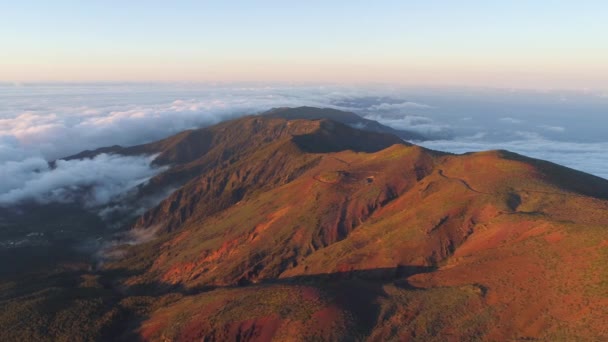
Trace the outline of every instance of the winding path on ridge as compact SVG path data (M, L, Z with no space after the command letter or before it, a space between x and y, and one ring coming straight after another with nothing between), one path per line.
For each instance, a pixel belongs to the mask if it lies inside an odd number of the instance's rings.
M446 179L454 180L459 182L469 190L474 192L477 193L482 194L491 195L491 193L483 192L477 190L470 186L465 180L458 178L450 177L445 175L442 169L438 169L438 174L442 177Z

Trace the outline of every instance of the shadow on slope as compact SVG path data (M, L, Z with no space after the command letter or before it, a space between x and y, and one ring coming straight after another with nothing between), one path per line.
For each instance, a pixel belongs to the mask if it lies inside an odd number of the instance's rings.
M116 284L116 278L134 275L121 270L101 271L101 282L107 288L113 288L126 298L121 303L121 319L116 321L104 334L109 338L127 340L140 339L144 323L157 315L156 310L172 313L166 319L171 324L173 318L182 315L195 317L201 313L193 303L218 301L225 302L222 306L222 315L226 315L226 322L214 318L215 326L206 321L196 334L202 338L224 337L239 338L244 337L215 335L229 325L244 319L251 320L260 319L272 314L283 320L297 320L293 306L308 305L307 300L298 299L298 294L306 289L312 289L321 296L328 306L333 306L348 314L351 333L348 338L358 338L370 335L376 324L381 310L378 299L387 296L383 288L387 283L409 291L426 291L412 286L407 281L408 276L435 271L435 267L413 266L406 265L393 268L382 268L341 272L326 274L305 275L276 279L265 279L257 283L242 281L231 286L209 286L187 287L159 282L143 286L121 287ZM294 292L292 296L278 300L273 296L280 291ZM243 340L255 340L254 335ZM209 317L219 314L212 311ZM260 312L259 307L265 307Z
M351 150L358 152L377 152L396 144L410 145L393 134L379 133L355 129L333 121L323 120L319 122L319 129L307 134L293 136L292 140L299 148L306 152L313 153L327 153Z
M531 165L538 169L549 182L561 189L580 194L601 199L608 199L608 180L580 171L547 161L532 158L508 151L504 150L498 151L502 158L526 163Z
M393 134L403 139L422 141L428 139L423 135L412 131L395 129L373 120L366 119L352 112L348 112L330 108L320 108L303 106L301 107L288 107L274 108L260 115L273 118L282 118L290 120L300 119L309 120L313 120L328 119L371 132Z

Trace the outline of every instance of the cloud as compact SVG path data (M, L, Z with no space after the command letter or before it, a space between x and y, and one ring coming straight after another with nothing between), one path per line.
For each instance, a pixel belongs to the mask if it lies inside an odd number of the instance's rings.
M6 206L31 201L42 203L58 202L63 203L81 203L88 208L93 208L105 205L117 199L136 186L143 183L165 169L150 166L154 156L121 156L105 154L101 154L92 159L74 160L57 160L55 168L51 168L46 160L37 156L18 161L5 162L0 170L0 178L4 180L0 185L0 206Z
M333 106L336 108L355 112L368 119L377 121L385 125L396 129L412 131L419 133L428 138L446 138L452 135L449 125L437 123L429 117L418 113L426 110L437 109L437 107L420 102L405 100L393 89L384 89L379 93L377 89L365 91L359 88L359 91L354 93L344 92L338 92L328 98ZM340 97L335 95L340 93Z
M126 146L154 141L188 129L206 126L243 115L255 113L282 106L315 106L345 109L345 107L332 104L339 99L350 98L366 92L364 90L322 86L300 87L268 87L262 86L248 87L213 85L159 85L155 86L139 85L126 85L64 86L57 85L49 87L24 86L11 96L4 97L6 105L0 108L0 162L22 160L31 157L40 157L51 160L77 153L83 150L118 144Z
M394 91L353 87L325 86L284 86L164 85L80 85L26 86L11 90L5 99L6 105L0 109L0 163L9 160L21 160L31 157L40 157L51 160L77 153L83 150L118 144L126 146L144 143L160 139L185 130L210 125L246 114L251 114L282 106L310 106L329 107L360 112L370 111L388 114L406 109L428 109L432 107L419 102L403 100L398 97L378 96L384 94L394 95Z
M494 142L479 140L478 136L467 138L463 138L456 140L440 140L423 142L421 145L435 150L446 151L459 154L468 152L501 149L504 149L535 158L546 160L575 169L580 170L608 179L608 142L596 143L587 143L565 142L550 140L536 134L523 134L521 140L516 140L504 142Z
M211 104L193 100L177 100L170 103L151 106L135 106L121 110L102 110L82 109L82 114L75 117L69 115L61 116L53 112L43 113L24 112L12 118L0 119L0 135L2 144L0 155L4 158L15 158L16 151L21 151L31 155L36 155L51 159L59 158L87 149L116 144L132 145L154 140L189 129L218 122L240 112L238 108L223 111L221 103ZM213 110L207 109L213 105Z
M429 138L446 138L451 136L451 130L449 125L437 123L432 119L427 117L415 115L394 115L372 114L367 114L364 118L377 121L383 124L397 129L413 131L420 133Z
M345 96L342 90L330 90L324 87L260 87L180 85L67 85L35 86L26 85L0 94L3 105L0 110L0 207L31 201L40 203L59 202L79 203L94 210L104 219L120 217L126 213L139 213L158 202L160 195L140 200L137 209L118 200L128 192L162 170L150 166L151 156L130 157L103 155L87 160L57 161L56 168L50 168L48 161L74 154L83 150L118 144L126 146L154 141L188 129L211 125L227 119L267 110L272 107L308 105L315 106L331 106L330 101Z
M565 132L565 128L560 126L541 125L538 127L550 132L561 133Z
M506 123L515 124L521 124L523 122L522 120L509 117L502 117L504 118L500 118L499 120Z
M153 240L156 236L162 226L160 225L156 225L144 228L136 228L116 234L115 234L111 240L94 240L90 239L81 242L77 247L80 251L92 254L97 263L97 267L101 267L105 262L120 260L127 254L126 246L131 246L145 243Z
M85 150L117 144L125 146L154 141L187 129L209 125L242 115L263 111L273 107L305 105L350 110L394 128L415 131L441 141L423 143L430 147L455 152L499 148L508 149L539 158L544 158L605 177L608 151L605 144L605 135L596 113L605 112L605 104L595 96L591 102L573 95L567 104L554 105L559 94L476 92L469 90L405 89L394 87L304 86L280 85L165 84L68 85L35 86L25 85L0 93L0 205L28 201L79 201L96 210L102 217L112 217L135 210L119 200L134 184L144 181L161 170L150 167L148 156L132 157L107 156L82 161L60 162L53 171L46 162ZM552 135L556 142L543 138L543 133L564 133ZM140 212L156 202L156 198L139 208ZM555 124L545 125L548 112ZM578 145L569 141L580 141Z
M79 203L96 212L105 220L120 219L127 213L139 213L155 204L172 189L161 189L162 193L140 200L136 206L119 201L137 186L163 170L150 166L151 156L130 157L105 155L85 160L57 161L55 168L50 168L48 161L74 154L83 150L118 144L126 146L154 141L188 129L211 125L224 120L281 106L331 106L332 100L360 92L324 87L254 87L207 85L63 85L37 86L23 85L17 89L0 90L0 155L0 206L8 206L31 201L39 203L60 202Z
M479 140L484 138L487 136L487 132L477 132L479 133L474 133L476 134L463 138L466 140Z
M407 102L395 103L382 103L377 105L373 105L367 108L368 111L392 111L412 109L422 109L433 108L430 106L425 104L413 102L405 101Z

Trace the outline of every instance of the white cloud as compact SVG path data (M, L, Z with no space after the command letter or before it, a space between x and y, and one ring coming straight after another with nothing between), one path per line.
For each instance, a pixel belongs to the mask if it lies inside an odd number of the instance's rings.
M523 121L519 119L517 119L510 117L504 117L499 119L500 121L512 124L521 124Z
M74 160L57 160L55 168L50 168L46 160L39 157L33 157L18 161L5 162L0 170L0 178L4 180L0 185L0 205L6 206L27 201L34 201L39 203L60 202L64 203L69 202L81 203L90 208L105 205L118 198L134 187L145 182L150 178L165 169L150 167L154 156L122 156L102 154L92 159Z
M514 133L517 137L528 140L533 141L537 141L544 140L544 139L540 134L536 132L524 131L515 131Z
M88 197L89 204L107 202L108 198L120 196L119 188L130 185L158 171L150 168L146 157L117 160L115 155L80 163L64 164L56 170L49 170L46 161L76 153L83 150L118 144L126 146L157 140L186 129L208 125L230 118L266 110L272 107L305 105L350 110L395 128L415 131L439 139L454 139L424 143L433 148L457 151L497 148L509 149L535 157L544 158L605 177L608 151L604 142L573 145L565 140L587 138L591 129L602 125L585 126L585 131L572 129L567 120L574 120L580 125L583 115L576 106L577 118L567 119L567 105L546 108L534 101L544 100L538 94L508 95L501 93L477 93L430 90L406 90L393 87L298 86L178 85L155 85L25 86L8 90L0 90L0 195L4 203L17 200L69 200L66 189L91 186L94 190ZM546 140L538 132L560 132L560 142ZM106 170L95 179L84 171L84 166ZM128 169L131 162L135 170L124 175L112 176L110 169ZM543 126L547 113L551 113L557 125ZM507 109L510 116L501 118L487 114L494 110L501 113ZM112 207L102 212L108 215L122 208L112 202ZM529 115L524 109L529 104L536 104L535 114ZM491 99L491 105L482 101L481 105L474 103L479 99ZM548 93L546 101L551 107L554 102ZM593 140L604 139L597 132ZM574 145L579 153L569 153Z
M383 124L397 129L413 131L420 133L428 137L434 138L441 137L447 137L451 135L451 131L449 125L437 123L435 121L427 117L415 115L393 115L369 114L364 118L377 121Z
M542 125L538 126L538 127L550 132L561 133L565 132L565 128L560 126Z
M405 101L407 102L395 103L382 103L377 105L373 105L367 108L368 111L394 111L412 109L423 109L432 108L431 106L424 104L415 102Z
M78 202L94 208L104 218L125 210L123 205L111 202L123 195L133 187L161 171L150 166L150 157L128 157L101 155L91 160L58 161L55 169L49 168L47 161L77 153L83 150L118 144L126 146L157 140L188 129L214 124L222 120L266 110L272 107L308 105L315 106L331 106L331 100L344 96L341 90L312 87L306 88L286 87L276 88L270 87L170 86L120 85L68 86L55 85L51 86L30 86L4 91L0 88L0 196L0 205L5 206L26 201L49 202Z
M404 109L428 109L433 107L418 102L406 101L383 103L381 94L395 95L395 90L329 86L286 86L274 87L262 86L184 85L119 85L65 86L55 85L51 86L27 86L5 93L0 88L0 103L5 103L0 109L0 163L9 160L21 160L28 157L42 157L50 160L77 153L83 150L112 145L135 145L160 139L187 129L210 125L231 118L267 110L273 107L290 106L307 106L330 107L361 112L367 110L390 113ZM355 99L371 95L379 99L369 108L355 108L335 104L345 99Z
M462 153L487 150L504 149L531 157L546 160L575 169L580 170L608 179L608 142L598 143L586 143L564 142L549 140L538 135L530 134L526 135L522 135L522 139L518 140L503 142L495 142L483 141L473 137L468 139L448 140L428 141L420 144L428 148L456 153Z
M26 87L18 96L2 98L0 93L0 103L7 102L6 106L0 108L0 163L9 160L20 160L34 156L51 160L89 149L116 144L131 145L157 140L184 130L213 124L223 120L245 114L249 114L275 107L291 105L329 105L322 92L313 88L303 97L296 95L297 91L286 88L280 90L257 88L252 89L211 87L182 92L167 88L165 93L158 93L159 89L148 89L144 86L129 88L105 88L100 86L97 93L91 93L83 99L78 86L66 90L60 87L50 94L46 88L41 89ZM134 94L132 99L124 97L130 93Z
M477 132L479 133L475 133L475 134L468 137L463 138L465 139L470 140L479 140L485 138L487 136L487 132Z
M15 150L25 151L26 154L42 156L51 159L63 157L87 149L116 144L133 145L162 138L184 130L215 123L240 111L238 107L225 111L221 103L208 103L192 100L180 100L169 103L151 106L136 106L122 110L112 110L108 112L101 110L85 110L84 115L75 117L68 115L62 116L52 112L35 114L30 112L25 112L14 117L0 120L0 136L3 143L0 149L0 156L14 158Z

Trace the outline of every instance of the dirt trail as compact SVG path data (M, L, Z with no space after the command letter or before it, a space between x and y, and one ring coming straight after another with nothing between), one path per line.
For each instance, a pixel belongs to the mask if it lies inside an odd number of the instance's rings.
M491 193L483 192L477 190L472 187L464 180L463 179L446 176L443 172L443 170L439 169L438 172L439 175L444 178L452 180L455 180L459 182L469 190L474 192L477 193L482 194L491 195Z

